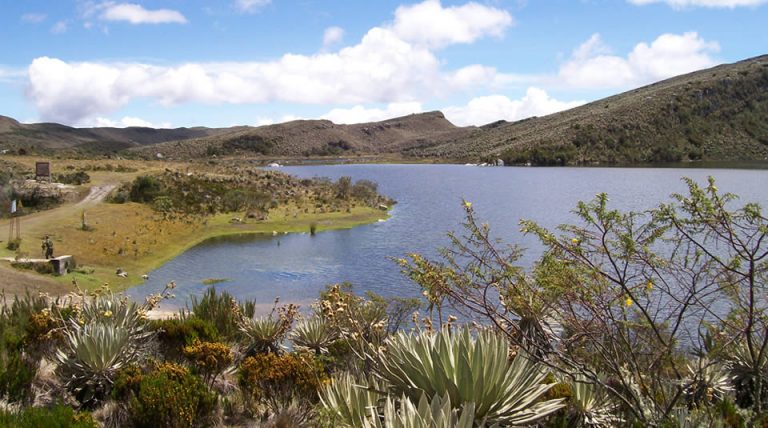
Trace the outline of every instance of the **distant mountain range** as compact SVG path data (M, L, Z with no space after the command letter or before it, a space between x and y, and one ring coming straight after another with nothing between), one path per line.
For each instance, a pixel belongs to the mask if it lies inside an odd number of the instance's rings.
M359 155L474 162L501 159L508 163L549 165L641 163L692 160L768 160L768 55L676 77L555 114L512 122L499 121L480 127L456 127L439 112L416 114L378 122L350 125L338 125L326 120L301 120L259 127L154 129L137 127L123 128L74 128L53 123L23 124L0 115L0 151L48 154L52 151L76 155L115 155L138 158L202 159L216 157L347 157Z

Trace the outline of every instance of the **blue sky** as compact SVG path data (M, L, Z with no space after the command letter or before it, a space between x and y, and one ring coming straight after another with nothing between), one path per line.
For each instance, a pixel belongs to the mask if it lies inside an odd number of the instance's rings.
M155 127L257 125L296 119L326 118L338 123L372 121L421 111L442 110L454 124L479 125L500 119L515 120L553 112L679 74L768 53L768 0L552 0L424 1L152 0L0 0L0 114L26 122L52 121L75 126L151 126Z

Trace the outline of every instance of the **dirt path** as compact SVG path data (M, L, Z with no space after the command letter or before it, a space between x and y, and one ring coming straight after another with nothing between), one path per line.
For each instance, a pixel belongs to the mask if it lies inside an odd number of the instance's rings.
M71 288L42 275L36 274L15 269L6 262L0 262L0 290L5 294L6 298L12 300L15 295L23 296L27 291L31 294L35 294L39 292L45 292L52 296L56 296L65 294L72 290Z
M66 204L60 207L26 216L22 219L22 226L26 239L34 240L47 233L48 225L63 221L69 218L77 217L79 212L86 206L91 206L102 202L105 197L118 185L112 182L104 183L102 182L91 187L87 196L75 204ZM12 299L14 295L22 295L26 292L34 293L45 292L51 295L62 295L72 290L70 286L55 281L49 277L29 272L21 271L10 266L9 262L2 260L0 264L0 290L4 291L7 298ZM0 230L8 230L8 222L4 221L0 223ZM4 241L0 245L5 246Z
M86 205L103 201L106 197L116 186L116 184L105 184L101 185L96 185L91 188L87 196L76 204L79 206Z

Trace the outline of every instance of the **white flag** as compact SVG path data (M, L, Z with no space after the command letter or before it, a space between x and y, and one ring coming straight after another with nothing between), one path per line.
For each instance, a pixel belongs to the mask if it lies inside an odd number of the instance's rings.
M17 209L17 202L14 198L11 203L11 214L12 214L16 213Z

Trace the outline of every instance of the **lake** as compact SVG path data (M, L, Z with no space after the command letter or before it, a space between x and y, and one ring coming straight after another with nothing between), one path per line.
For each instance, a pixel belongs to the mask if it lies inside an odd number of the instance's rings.
M268 311L277 296L284 303L291 302L305 305L313 301L327 284L350 281L358 292L369 290L385 296L419 296L418 288L403 276L391 258L414 252L436 258L438 249L448 244L447 232L460 230L464 212L461 203L462 198L471 201L479 219L490 224L494 236L529 249L521 263L530 264L539 256L541 248L535 238L522 236L518 224L519 219L532 219L547 227L577 222L571 211L579 200L591 200L599 191L608 193L611 206L623 210L646 210L668 200L671 192L685 193L686 187L680 178L689 176L703 185L709 175L716 177L719 191L739 194L741 203L757 202L766 207L768 200L768 169L640 168L587 168L475 167L459 165L412 165L364 164L356 165L300 166L280 168L284 172L302 177L320 176L334 179L350 175L354 180L367 179L379 183L379 192L398 200L389 220L348 230L321 232L314 236L303 234L229 237L211 240L192 248L153 272L146 283L126 291L130 297L142 300L148 294L159 292L171 279L177 282L176 299L164 302L164 309L183 307L191 295L199 295L208 287L201 282L207 278L225 278L230 279L215 286L239 298L257 299L261 311Z

